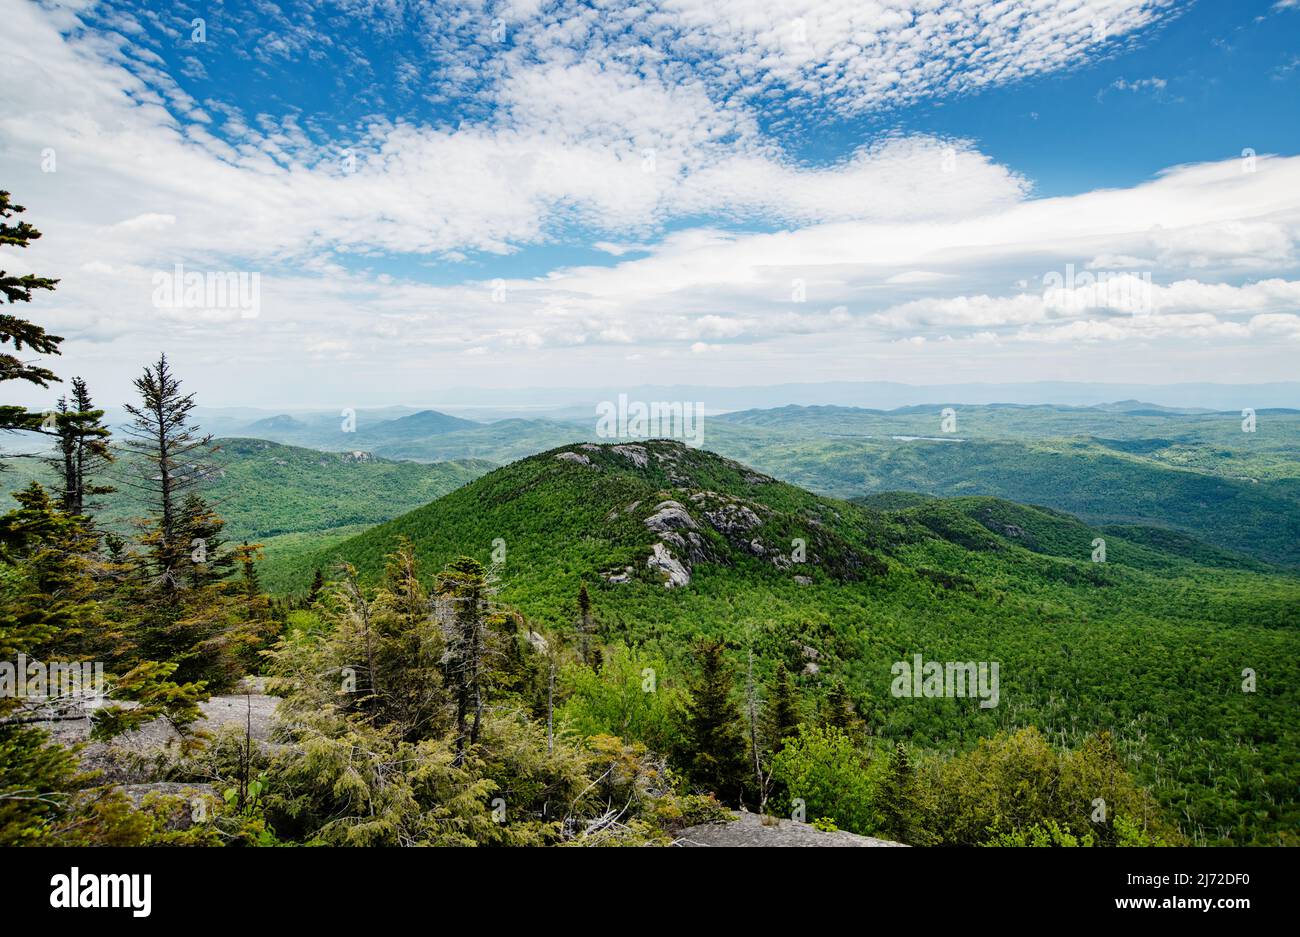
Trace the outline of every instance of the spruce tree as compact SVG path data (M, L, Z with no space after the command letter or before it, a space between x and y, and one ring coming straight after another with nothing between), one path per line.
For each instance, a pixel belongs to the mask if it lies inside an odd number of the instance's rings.
M0 315L0 383L15 380L25 381L44 388L59 379L52 371L19 356L25 349L39 355L58 355L62 338L47 333L44 328L24 318L7 313ZM0 247L26 248L32 241L41 237L41 233L27 222L8 223L12 215L25 212L25 207L11 203L9 191L0 191ZM53 290L59 280L31 274L14 275L0 268L0 289L9 305L19 302L30 302L33 290ZM0 429L39 430L43 419L41 414L29 412L25 407L0 403Z
M310 607L316 603L320 596L325 586L325 578L321 569L316 567L314 574L305 603L306 607Z
M225 522L203 497L194 492L189 492L181 503L178 515L179 562L176 568L177 578L191 589L198 589L227 580L234 570L237 559L235 552L223 549L227 543L222 536Z
M798 697L788 670L783 662L778 662L768 695L764 716L765 730L771 750L775 753L780 752L784 746L784 739L797 736L800 719Z
M61 396L55 411L56 455L48 461L60 479L58 497L63 510L69 514L83 515L92 505L89 499L95 496L115 492L115 487L93 483L95 479L114 459L108 442L111 432L102 422L104 410L95 408L85 381L79 377L73 377L71 398Z
M579 615L577 625L581 655L584 663L594 668L592 653L592 633L593 629L590 597L586 585L581 583L578 597L578 605Z
M742 720L733 699L733 677L724 657L724 644L721 640L701 639L694 648L699 669L686 710L687 762L691 779L694 783L715 793L728 802L739 802L748 773Z
M380 670L385 691L381 703L380 719L398 727L406 740L414 742L434 735L446 728L447 695L444 689L442 664L446 643L438 622L433 614L429 597L420 580L419 566L411 542L403 536L387 559L384 576L373 604L373 622L377 640L374 665Z
M848 733L857 725L858 720L848 693L842 681L836 680L831 686L826 696L823 721L827 724Z
M193 394L181 394L181 383L172 372L164 354L157 363L147 367L134 384L140 395L139 403L125 406L133 421L126 429L128 446L136 457L141 469L135 486L144 492L152 503L150 514L151 531L146 541L155 571L164 587L173 590L180 588L179 571L191 549L181 522L181 495L201 482L205 470L197 462L198 452L210 444L212 436L203 434L191 421L191 413L195 405Z
M470 557L461 557L449 564L437 577L437 591L445 636L444 671L454 699L456 726L455 746L457 765L463 760L466 747L476 745L479 738L484 701L483 680L490 637L486 620L489 598L486 574L481 564Z
M905 747L901 741L896 744L876 793L876 805L881 818L880 831L882 835L913 845L929 845L934 838L924 829L922 804L919 783Z

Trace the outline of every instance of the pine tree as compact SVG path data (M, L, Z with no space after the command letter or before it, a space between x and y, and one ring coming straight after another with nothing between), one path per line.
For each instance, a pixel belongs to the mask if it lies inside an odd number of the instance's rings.
M584 663L594 668L592 653L592 633L593 629L590 597L586 585L581 583L578 598L579 617L577 624L580 652Z
M44 328L26 319L10 314L0 314L0 383L19 379L43 387L59 379L52 371L21 358L16 354L26 349L41 355L58 355L62 338L47 333ZM0 246L26 248L30 242L41 237L41 233L27 222L10 224L7 220L17 213L24 213L25 207L11 203L9 191L0 191ZM8 304L31 301L33 290L53 290L59 280L30 274L16 276L0 268L0 288ZM0 403L0 429L38 430L42 422L42 414L29 412L25 407ZM12 353L2 348L12 344Z
M256 566L263 548L260 543L250 544L246 541L233 551L233 559L240 569L240 579L233 585L238 617L243 621L232 630L232 648L248 671L255 672L260 669L260 652L269 648L278 633L278 625L272 610L270 597L263 592Z
M437 586L446 644L444 664L448 684L453 693L456 717L456 736L455 745L458 764L464 759L465 749L478 743L484 702L483 679L490 636L487 627L488 585L482 565L470 557L461 557L448 565L438 576Z
M325 579L321 569L317 566L305 603L306 607L310 607L316 603L320 596L325 586Z
M107 441L112 432L101 422L105 411L95 408L84 380L75 376L72 381L72 398L61 397L55 411L56 455L48 461L62 481L58 495L63 511L72 514L84 514L91 505L89 499L94 496L111 493L117 490L111 486L94 484L93 478L104 470L114 459Z
M694 783L715 793L728 802L739 802L748 773L742 720L732 698L733 678L724 658L724 643L718 640L702 639L696 645L694 651L700 670L691 688L691 697L686 709L687 761L691 778Z
M211 442L211 435L203 435L190 421L194 403L193 394L181 394L181 384L171 370L164 354L155 365L147 368L134 383L140 395L140 403L125 406L134 421L126 429L129 447L138 458L142 470L136 486L145 492L153 503L150 514L151 530L146 540L155 571L165 588L175 590L181 586L178 574L191 547L185 540L180 517L180 496L203 480L203 468L190 460Z
M190 589L197 590L209 585L226 581L233 571L237 559L234 551L222 550L226 543L222 535L226 521L197 493L189 492L180 505L177 528L179 546L176 571L177 579L185 583Z
M842 681L837 680L833 683L828 691L825 703L823 721L827 724L848 733L857 725L858 720L848 693Z
M788 670L783 662L778 662L768 695L767 705L764 714L765 732L773 753L780 752L784 746L784 739L797 736L800 719L798 697Z
M430 600L420 580L419 566L411 542L403 536L386 559L385 573L373 606L373 622L378 641L374 663L383 675L382 720L400 727L403 738L412 742L431 737L446 728L447 695L444 689L442 664L446 643L440 626L432 611Z
M934 838L924 829L923 812L919 784L905 747L900 740L896 745L877 790L876 803L881 819L880 831L882 835L914 845L929 845Z
M86 569L86 557L94 548L94 537L87 531L84 519L60 512L42 486L34 482L13 496L20 507L0 517L0 565L4 587L0 592L0 660L18 653L44 654L57 650L71 658L79 657L85 645L87 624L98 614ZM6 702L0 698L0 713Z

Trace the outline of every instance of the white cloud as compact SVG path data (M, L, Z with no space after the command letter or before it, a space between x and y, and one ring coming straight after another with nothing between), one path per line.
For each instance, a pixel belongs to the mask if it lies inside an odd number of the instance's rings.
M897 133L866 142L834 163L813 166L789 157L758 114L786 99L797 112L876 110L1072 67L1137 36L1171 10L1170 3L1127 0L948 5L919 0L841 3L674 0L616 9L518 3L505 12L516 41L474 69L442 30L428 30L429 50L443 69L410 93L460 95L496 109L489 118L445 126L377 118L346 141L321 141L305 117L244 114L225 101L194 100L150 51L109 33L79 30L71 9L0 0L0 15L21 41L0 64L0 154L7 180L47 236L29 252L33 267L65 279L45 305L74 350L100 343L106 368L164 347L185 350L214 373L348 361L328 382L372 379L381 387L582 374L607 365L583 349L617 347L608 372L621 379L631 360L659 370L706 354L710 379L743 379L764 361L781 361L786 378L813 363L819 375L886 365L895 349L1055 341L1240 340L1293 337L1300 212L1300 158L1269 157L1174 167L1143 185L1035 200L1030 181L965 140ZM260 318L160 313L149 304L151 275L179 261L193 269L262 271ZM1153 274L1159 305L1152 317L1119 316L1110 308L1064 317L1034 293L1045 273L1065 267ZM506 302L493 301L494 257L546 242L576 225L606 265L557 266L541 276L504 276ZM310 27L287 16L274 36L247 37L251 57L264 62L309 49ZM439 4L448 22L487 35L492 10ZM439 263L475 265L475 280L449 284ZM47 146L59 153L59 172L41 174L38 154ZM793 301L794 280L805 283L807 302ZM413 254L436 272L396 262ZM788 44L802 19L803 46ZM760 233L730 230L739 219ZM1003 295L1019 279L1029 291Z

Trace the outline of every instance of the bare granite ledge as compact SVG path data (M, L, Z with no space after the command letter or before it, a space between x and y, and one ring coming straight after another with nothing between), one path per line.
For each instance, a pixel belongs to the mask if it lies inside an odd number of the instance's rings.
M824 832L810 825L785 819L767 818L768 826L759 815L747 812L734 813L736 819L730 823L707 824L687 828L678 836L677 845L687 847L907 847L905 844L858 835L844 831Z

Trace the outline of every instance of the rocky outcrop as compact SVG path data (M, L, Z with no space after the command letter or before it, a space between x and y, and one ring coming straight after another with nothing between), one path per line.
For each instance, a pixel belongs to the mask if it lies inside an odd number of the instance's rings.
M883 840L842 831L824 831L806 823L739 811L732 822L700 825L684 829L677 838L676 845L691 847L906 847L906 844Z
M666 500L655 506L654 513L643 522L648 529L661 533L678 530L698 530L698 525L683 505L676 501Z
M639 468L644 468L648 466L649 458L648 450L643 446L637 445L625 444L610 447L612 451L629 460Z
M611 584L626 584L632 581L634 574L634 568L631 566L626 566L622 570L616 571L608 571L601 574L605 581Z
M703 513L704 517L715 530L732 540L741 536L761 525L762 520L753 509L742 503L731 501L723 501L710 510L706 509Z
M590 466L591 462L590 458L582 454L570 451L566 451L555 454L555 459L583 465Z
M691 574L681 562L677 560L663 543L655 543L652 554L647 561L647 567L659 574L662 578L664 587L669 589L684 587L690 584Z

